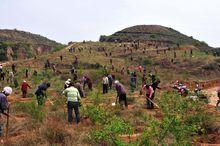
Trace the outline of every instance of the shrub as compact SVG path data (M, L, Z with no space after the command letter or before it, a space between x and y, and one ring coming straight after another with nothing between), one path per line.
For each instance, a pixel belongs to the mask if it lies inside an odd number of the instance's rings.
M144 66L151 65L153 65L154 62L152 62L154 61L149 58L145 58L142 62L141 64Z
M62 144L65 145L65 139L70 138L70 134L65 131L64 128L56 124L53 124L52 122L47 124L46 124L44 128L42 129L41 133L42 135L47 141L50 145L58 144Z
M169 94L165 93L161 99L159 103L159 106L161 110L163 117L164 118L160 121L151 117L152 118L148 118L149 124L142 135L140 142L143 145L161 145L165 144L172 145L191 145L192 140L193 136L197 135L200 133L205 134L205 130L211 119L210 115L203 110L204 103L199 101L193 101L183 97L177 94Z
M31 101L33 102L21 103L16 103L15 106L16 111L21 111L28 114L35 120L39 122L43 122L45 115L45 111L43 107L39 106L34 102L36 101Z
M111 144L116 145L126 145L123 141L119 139L120 135L127 134L127 135L131 135L133 133L133 129L131 125L120 118L114 116L108 120L108 124L107 122L100 130L95 131L90 134L91 139L97 143L100 143L104 141Z
M107 113L100 107L98 107L94 105L88 105L86 108L85 116L89 117L93 123L100 124L100 123L102 124L106 122Z

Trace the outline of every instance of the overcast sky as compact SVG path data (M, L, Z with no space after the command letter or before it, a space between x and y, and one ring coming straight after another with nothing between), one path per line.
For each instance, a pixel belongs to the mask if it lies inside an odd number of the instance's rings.
M109 35L124 28L135 25L148 24L156 24L171 27L187 35L206 42L210 45L216 47L220 47L220 0L0 0L0 29L15 29L29 31L35 33L40 34L56 41L64 43L71 41L91 40L98 41L100 35Z

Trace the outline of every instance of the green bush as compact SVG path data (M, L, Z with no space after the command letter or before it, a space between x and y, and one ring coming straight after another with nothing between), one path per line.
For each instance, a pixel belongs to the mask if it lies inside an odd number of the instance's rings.
M106 121L107 114L101 107L94 105L88 105L86 108L85 116L89 117L92 122L98 124L104 124Z
M159 106L161 110L163 117L160 121L152 117L148 118L148 125L143 133L140 141L138 142L142 145L162 145L166 144L171 145L179 145L181 146L190 145L193 140L193 136L201 134L205 134L206 129L207 125L210 125L211 119L210 114L206 113L202 107L204 107L204 102L198 101L193 101L181 96L177 94L171 94L165 93L159 102Z
M97 143L100 143L104 141L111 144L112 145L117 145L115 146L122 145L126 146L127 144L121 140L120 139L120 135L124 135L124 134L128 135L132 135L133 133L133 129L131 125L120 118L115 116L113 116L113 117L109 119L107 123L99 130L93 131L90 135L91 139Z
M33 102L22 103L18 102L15 105L15 107L16 111L20 111L28 114L35 120L40 122L44 122L43 121L45 117L45 110L42 106L38 106L35 101L31 101Z

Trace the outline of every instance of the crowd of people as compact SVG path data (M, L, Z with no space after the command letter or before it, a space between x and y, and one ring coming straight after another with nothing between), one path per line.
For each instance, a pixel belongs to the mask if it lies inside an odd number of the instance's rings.
M70 70L71 79L67 79L64 83L63 92L62 92L66 97L67 101L67 105L66 105L68 113L67 115L69 124L73 124L73 109L75 114L75 120L77 124L80 123L80 117L79 108L81 105L81 100L86 97L85 91L88 86L88 92L93 91L93 82L91 78L87 75L83 75L81 79L79 76L77 70L74 66ZM130 77L129 84L130 82L130 92L132 93L140 89L140 94L144 94L146 101L145 107L148 109L154 109L155 105L156 105L154 101L156 94L157 89L162 89L159 87L160 81L159 77L155 74L147 74L146 67L142 67L141 65L138 65L137 69L132 71L127 67L127 73ZM109 93L109 90L113 90L113 84L117 93L116 103L118 102L121 108L124 109L128 108L127 94L128 92L126 89L127 86L124 86L121 82L120 78L116 78L114 73L109 73L105 67L104 68L105 72L100 80L102 84L102 93L105 94ZM52 85L48 82L42 82L37 88L35 92L36 97L38 106L44 106L47 99L47 90ZM9 104L6 97L12 94L12 87L5 87L0 94L0 113L6 116L10 116L5 112L9 107ZM183 96L187 96L188 90L185 85L181 84L180 82L176 82L173 87L175 89ZM31 89L31 87L27 81L23 80L21 87L22 98L27 98L28 89ZM17 72L15 63L11 67L11 72L7 71L8 77L8 83L14 83L14 74ZM0 80L4 80L6 74L3 69L3 65L0 65ZM56 71L56 68L52 65L48 59L44 65L45 69L51 68ZM3 125L0 119L0 138L3 133ZM102 47L100 50L105 52L105 57L112 56L112 51L109 55ZM75 53L75 47L71 47L69 50L70 53ZM138 74L143 74L140 76L141 84L139 88L138 81ZM121 75L125 75L125 67L122 67L121 72L120 70ZM29 72L27 68L25 71L25 77L28 78L29 76ZM78 64L78 57L75 56L75 60L73 64L75 65ZM135 51L139 48L139 44L134 44ZM130 54L134 51L131 49L125 49L124 53L130 50ZM60 61L63 61L64 58L62 54L60 57ZM33 75L37 76L37 71L35 70ZM220 100L219 98L217 105L216 106L220 105ZM220 93L220 89L218 92L218 97L220 98ZM113 67L112 59L110 62ZM91 54L91 47L89 51ZM81 48L80 51L84 51Z

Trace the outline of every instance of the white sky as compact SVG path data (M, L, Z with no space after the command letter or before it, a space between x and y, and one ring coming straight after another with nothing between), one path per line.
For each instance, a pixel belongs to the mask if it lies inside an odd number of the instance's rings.
M148 24L156 24L171 27L187 35L206 42L213 47L220 47L220 0L0 0L0 29L15 29L29 31L33 33L37 33L59 42L66 43L70 41L74 41L91 40L98 41L100 35L109 35L124 28L135 25Z

